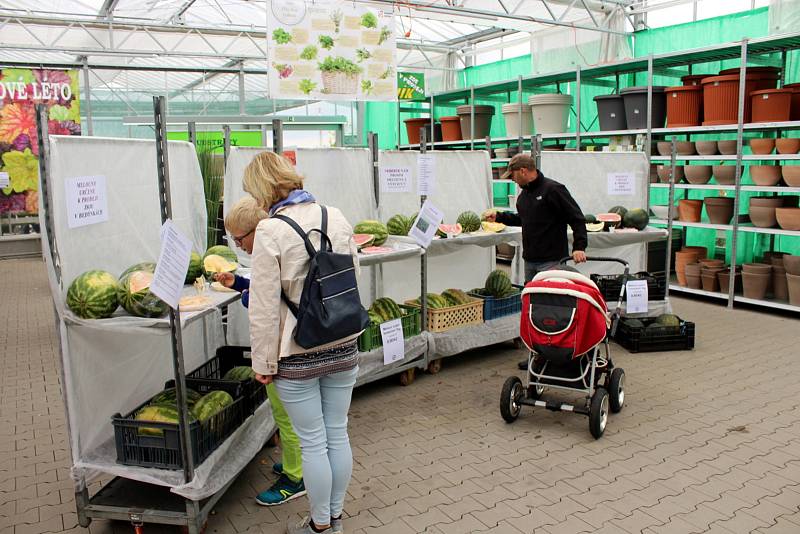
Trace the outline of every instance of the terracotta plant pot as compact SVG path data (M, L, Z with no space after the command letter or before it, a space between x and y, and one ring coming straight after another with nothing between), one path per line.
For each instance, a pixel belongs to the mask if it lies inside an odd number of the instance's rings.
M711 178L712 172L711 166L705 165L686 165L684 168L684 174L687 182L691 184L705 184L709 182Z
M744 273L765 274L771 274L772 270L772 266L770 264L760 263L747 263L741 266Z
M724 264L723 260L719 259L711 258L699 258L698 262L703 270L706 270L718 268L723 268Z
M675 256L675 269L677 278L679 285L686 286L687 284L685 273L685 269L686 265L697 261L698 253L696 250L685 250L681 251L676 251Z
M741 77L737 74L715 76L705 78L701 81L703 89L703 106L704 112L703 125L713 125L734 124L738 122L739 82ZM759 77L751 73L747 73L745 83L745 96L759 89L758 83ZM744 122L751 122L751 98L745 98Z
M735 185L735 173L736 169L735 165L714 165L712 168L712 173L718 184L723 185Z
M749 200L749 206L752 207L756 206L759 207L780 207L784 206L785 200L786 197L773 196L775 197L751 197Z
M703 200L691 199L680 199L678 206L679 221L686 222L700 222L703 203Z
M685 265L685 270L686 276L701 276L702 266L699 262L692 262L694 263L689 263Z
M659 165L657 168L657 172L659 179L662 183L669 183L671 166L665 165ZM684 178L684 165L675 165L675 183L680 183Z
M720 287L720 291L725 294L729 294L730 269L725 269L717 273L717 277L719 282ZM735 283L734 288L734 293L741 294L742 290L742 276L740 272L736 272L734 280Z
M775 140L775 143L778 154L795 154L800 152L800 138L779 138Z
M699 155L717 155L717 141L696 141L695 146L696 150Z
M781 207L775 209L775 211L777 222L781 229L792 231L800 231L800 208L794 207Z
M707 258L707 248L702 246L684 246L680 251L692 251L696 252L698 256L697 255L698 260Z
M729 224L733 216L734 204L734 199L729 197L706 197L704 200L706 210L710 223L715 224Z
M783 89L769 89L754 91L750 93L750 97L752 105L752 122L779 122L790 121L793 89Z
M676 141L676 155L696 155L696 150L695 143L687 141ZM659 155L666 156L671 156L671 148L672 144L671 141L660 141L656 143Z
M785 268L779 267L773 267L773 275L772 280L773 296L775 299L784 301L788 299L788 286Z
M783 256L783 265L787 273L787 274L791 274L796 276L800 276L800 255L787 255L789 254Z
M723 155L735 155L737 148L737 140L719 140L717 142L718 152Z
M706 291L718 291L719 285L717 275L718 270L711 272L705 272L701 274L702 289Z
M787 280L788 292L789 304L796 306L800 306L800 275L792 275L787 272L786 276Z
M743 279L743 293L745 297L755 299L764 299L771 281L771 273L763 274L753 273L744 271L742 275Z
M695 275L689 274L687 271L686 278L687 282L687 286L691 289L702 289L702 279L700 274Z
M793 92L792 96L791 113L791 120L793 121L800 120L800 83L794 83L783 85L784 89L791 89Z
M671 156L671 142L664 141L660 141L656 143L657 151L659 155L664 156Z
M705 78L711 76L715 76L712 74L692 74L690 75L686 75L681 77L681 82L686 86L701 86L701 80Z
M753 154L762 155L766 155L771 154L775 146L775 139L767 138L753 138L749 140L749 145Z
M755 206L751 205L749 212L750 219L754 226L761 228L772 228L777 224L776 211L776 207L766 206Z
M787 186L792 187L800 187L800 165L784 165L781 169L783 179Z
M748 81L751 77L755 82L755 90L759 90L772 89L776 88L780 75L781 70L779 67L763 66L748 66L746 70ZM734 75L739 76L741 73L741 69L738 67L725 69L719 72L719 76L726 75Z
M666 95L667 115L667 128L695 126L699 126L702 117L701 112L703 101L703 90L701 86L697 85L683 85L685 86L668 87L665 91Z
M781 168L776 165L750 165L750 175L754 183L759 186L767 186L769 187L774 186L781 180Z
M462 135L460 123L460 117L456 116L446 116L439 119L442 126L442 133L443 141L458 141L462 140Z
M420 129L424 127L426 128L428 136L427 138L429 142L431 141L430 136L430 118L413 118L404 120L406 127L407 135L409 144L420 144Z

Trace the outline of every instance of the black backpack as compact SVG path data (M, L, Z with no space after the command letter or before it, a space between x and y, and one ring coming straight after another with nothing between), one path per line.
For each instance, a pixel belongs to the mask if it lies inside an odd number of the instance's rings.
M289 224L302 238L310 258L309 270L303 286L299 307L292 302L282 290L282 298L297 319L294 337L297 344L306 349L324 345L345 337L356 334L365 329L369 322L368 314L361 304L352 256L333 252L331 242L327 234L327 211L325 206L320 206L322 211L321 229L313 229L308 232L316 232L320 233L320 250L316 251L305 231L291 218L281 215L272 216Z

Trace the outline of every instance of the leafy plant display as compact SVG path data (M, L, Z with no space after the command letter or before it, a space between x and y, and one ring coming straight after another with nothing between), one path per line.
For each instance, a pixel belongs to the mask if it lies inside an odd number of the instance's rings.
M278 64L272 63L273 67L279 72L279 78L282 79L288 78L293 72L293 66L286 64Z
M341 56L334 57L328 56L323 62L319 63L319 70L323 72L341 72L350 75L355 75L362 72L362 68L353 62Z
M197 153L198 160L204 187L204 193L206 201L207 219L207 243L216 245L218 238L223 234L219 219L219 209L222 202L223 188L223 176L220 175L220 165L215 161L214 150L216 148L205 144L198 144Z
M292 36L287 32L281 28L279 28L273 31L272 36L273 40L278 44L286 44L292 42Z
M307 45L300 54L300 58L306 60L313 60L317 58L318 52L318 48L313 45Z
M327 50L333 49L334 44L334 40L332 37L325 35L321 35L318 37L318 41L321 47Z
M361 85L362 92L367 95L371 94L371 93L374 88L374 87L371 81L367 80L362 80Z
M363 48L361 48L356 50L356 54L358 62L362 62L367 59L371 58L371 54L367 49Z
M378 19L372 12L368 12L362 15L360 23L362 27L369 28L377 28L378 23Z
M378 77L381 79L388 79L394 72L394 71L393 67L389 66L388 66L386 70Z
M303 79L298 83L298 87L301 92L308 95L316 88L317 84L313 82L309 79Z
M378 45L382 45L392 34L392 31L387 27L389 26L382 26L378 41Z
M14 192L18 193L38 189L38 158L31 152L30 148L25 148L23 152L17 151L11 151L7 152L2 155L2 169L8 173L10 183L9 187L2 189L3 193L8 194Z
M335 33L339 33L341 23L343 18L343 14L341 10L337 9L331 15L331 20L333 21L335 29Z

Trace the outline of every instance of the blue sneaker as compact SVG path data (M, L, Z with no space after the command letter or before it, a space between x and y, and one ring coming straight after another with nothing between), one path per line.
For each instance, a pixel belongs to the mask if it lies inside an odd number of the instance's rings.
M302 479L296 483L292 482L287 476L281 475L275 483L267 490L257 495L256 500L257 504L264 506L276 506L306 494L306 490Z
M274 463L272 467L273 474L274 473L278 475L283 475L283 467L282 463Z

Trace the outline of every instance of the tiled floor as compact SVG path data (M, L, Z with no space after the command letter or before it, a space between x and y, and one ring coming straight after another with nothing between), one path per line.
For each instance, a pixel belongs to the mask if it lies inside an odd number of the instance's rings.
M351 434L355 463L344 525L348 533L578 533L800 532L800 322L795 319L675 298L676 313L697 323L698 339L695 351L630 355L617 348L615 362L628 372L626 408L611 418L605 436L597 442L589 434L587 417L527 409L512 426L499 417L500 386L524 354L506 344L448 359L439 375L425 375L405 389L391 379L356 389L351 414ZM0 366L0 533L87 532L77 526L58 378L57 351L49 293L42 263L36 260L0 261ZM269 469L277 450L265 449L249 466L223 498L208 524L208 532L281 533L285 520L306 510L305 498L273 509L256 507L252 497L274 478ZM91 533L133 532L129 524L94 521ZM173 531L148 525L145 533Z

